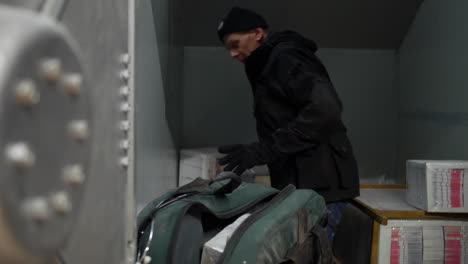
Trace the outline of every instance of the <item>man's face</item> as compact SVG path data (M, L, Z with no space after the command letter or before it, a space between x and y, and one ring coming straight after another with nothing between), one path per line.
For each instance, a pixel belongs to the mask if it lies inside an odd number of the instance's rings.
M244 63L246 59L250 54L252 52L260 45L261 33L257 30L252 30L247 32L231 33L224 37L224 41L226 49L230 52L231 57L240 61Z

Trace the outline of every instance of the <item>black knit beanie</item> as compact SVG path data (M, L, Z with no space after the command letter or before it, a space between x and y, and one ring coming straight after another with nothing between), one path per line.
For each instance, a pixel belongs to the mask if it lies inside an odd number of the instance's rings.
M218 36L222 43L225 35L236 32L244 32L252 29L259 28L269 28L264 18L258 14L253 11L246 9L238 7L233 7L229 12L225 18L220 23L218 27Z

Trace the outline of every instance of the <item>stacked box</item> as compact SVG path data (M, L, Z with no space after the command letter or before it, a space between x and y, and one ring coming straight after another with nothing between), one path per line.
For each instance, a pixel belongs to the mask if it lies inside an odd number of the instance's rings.
M248 213L241 216L234 222L226 227L220 232L207 242L205 243L203 248L202 255L201 264L213 264L217 263L221 255L224 251L225 246L232 235L235 231L245 219L246 219L251 215Z
M426 263L427 264L446 263L461 264L468 263L468 222L443 220L389 220L387 225L380 227L379 246L378 254L379 258L378 264Z
M194 180L199 177L203 179L212 179L219 173L223 170L223 167L219 166L218 161L223 155L217 152L217 148L213 147L207 147L209 148L189 149L182 149L180 153L179 174L179 181L178 185L181 186L186 184ZM251 169L245 171L242 175L242 180L246 182L254 182L255 169Z
M337 257L347 263L367 263L390 264L418 263L439 264L468 264L468 215L450 213L440 214L429 214L407 203L406 198L406 190L395 186L387 185L375 185L369 188L361 188L360 196L354 199L350 207L345 210L339 230L334 244L343 247L336 251ZM347 246L352 235L358 236L363 232L365 239L353 238L353 245ZM371 259L360 258L361 254ZM359 254L354 253L358 250Z
M407 184L406 199L408 203L420 209L430 212L443 212L452 213L457 212L459 213L468 212L468 161L439 161L417 160L407 160Z
M217 173L221 172L221 169L217 163L218 155L216 149L212 148L203 148L201 149L185 149L181 150L180 154L179 173L179 186L184 185L194 180L198 177L204 179L210 179L214 178Z

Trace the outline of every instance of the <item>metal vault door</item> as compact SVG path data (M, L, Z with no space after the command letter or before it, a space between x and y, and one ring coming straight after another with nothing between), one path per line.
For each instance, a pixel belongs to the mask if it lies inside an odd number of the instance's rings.
M49 0L13 1L0 1L0 222L0 263L50 263L54 261L69 263L131 263L134 259L134 221L133 140L133 95L132 58L128 53L131 37L129 31L129 15L132 11L132 1L118 0Z

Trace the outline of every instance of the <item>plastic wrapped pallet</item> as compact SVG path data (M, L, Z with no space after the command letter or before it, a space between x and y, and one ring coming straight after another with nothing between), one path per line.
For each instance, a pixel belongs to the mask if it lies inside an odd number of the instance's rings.
M468 161L439 161L417 160L407 160L407 184L406 199L408 203L416 207L429 212L468 212Z
M218 164L217 160L222 157L222 154L218 153L216 148L210 147L211 148L187 149L182 149L180 154L179 177L179 186L184 185L194 180L199 177L205 179L211 179L215 177L223 168ZM253 182L255 173L253 169L250 169L243 173L242 178L245 182Z
M204 244L202 256L201 264L215 264L223 252L228 240L229 240L232 235L242 222L250 216L250 214L244 214L237 219L231 224L226 227L219 233L214 237Z

